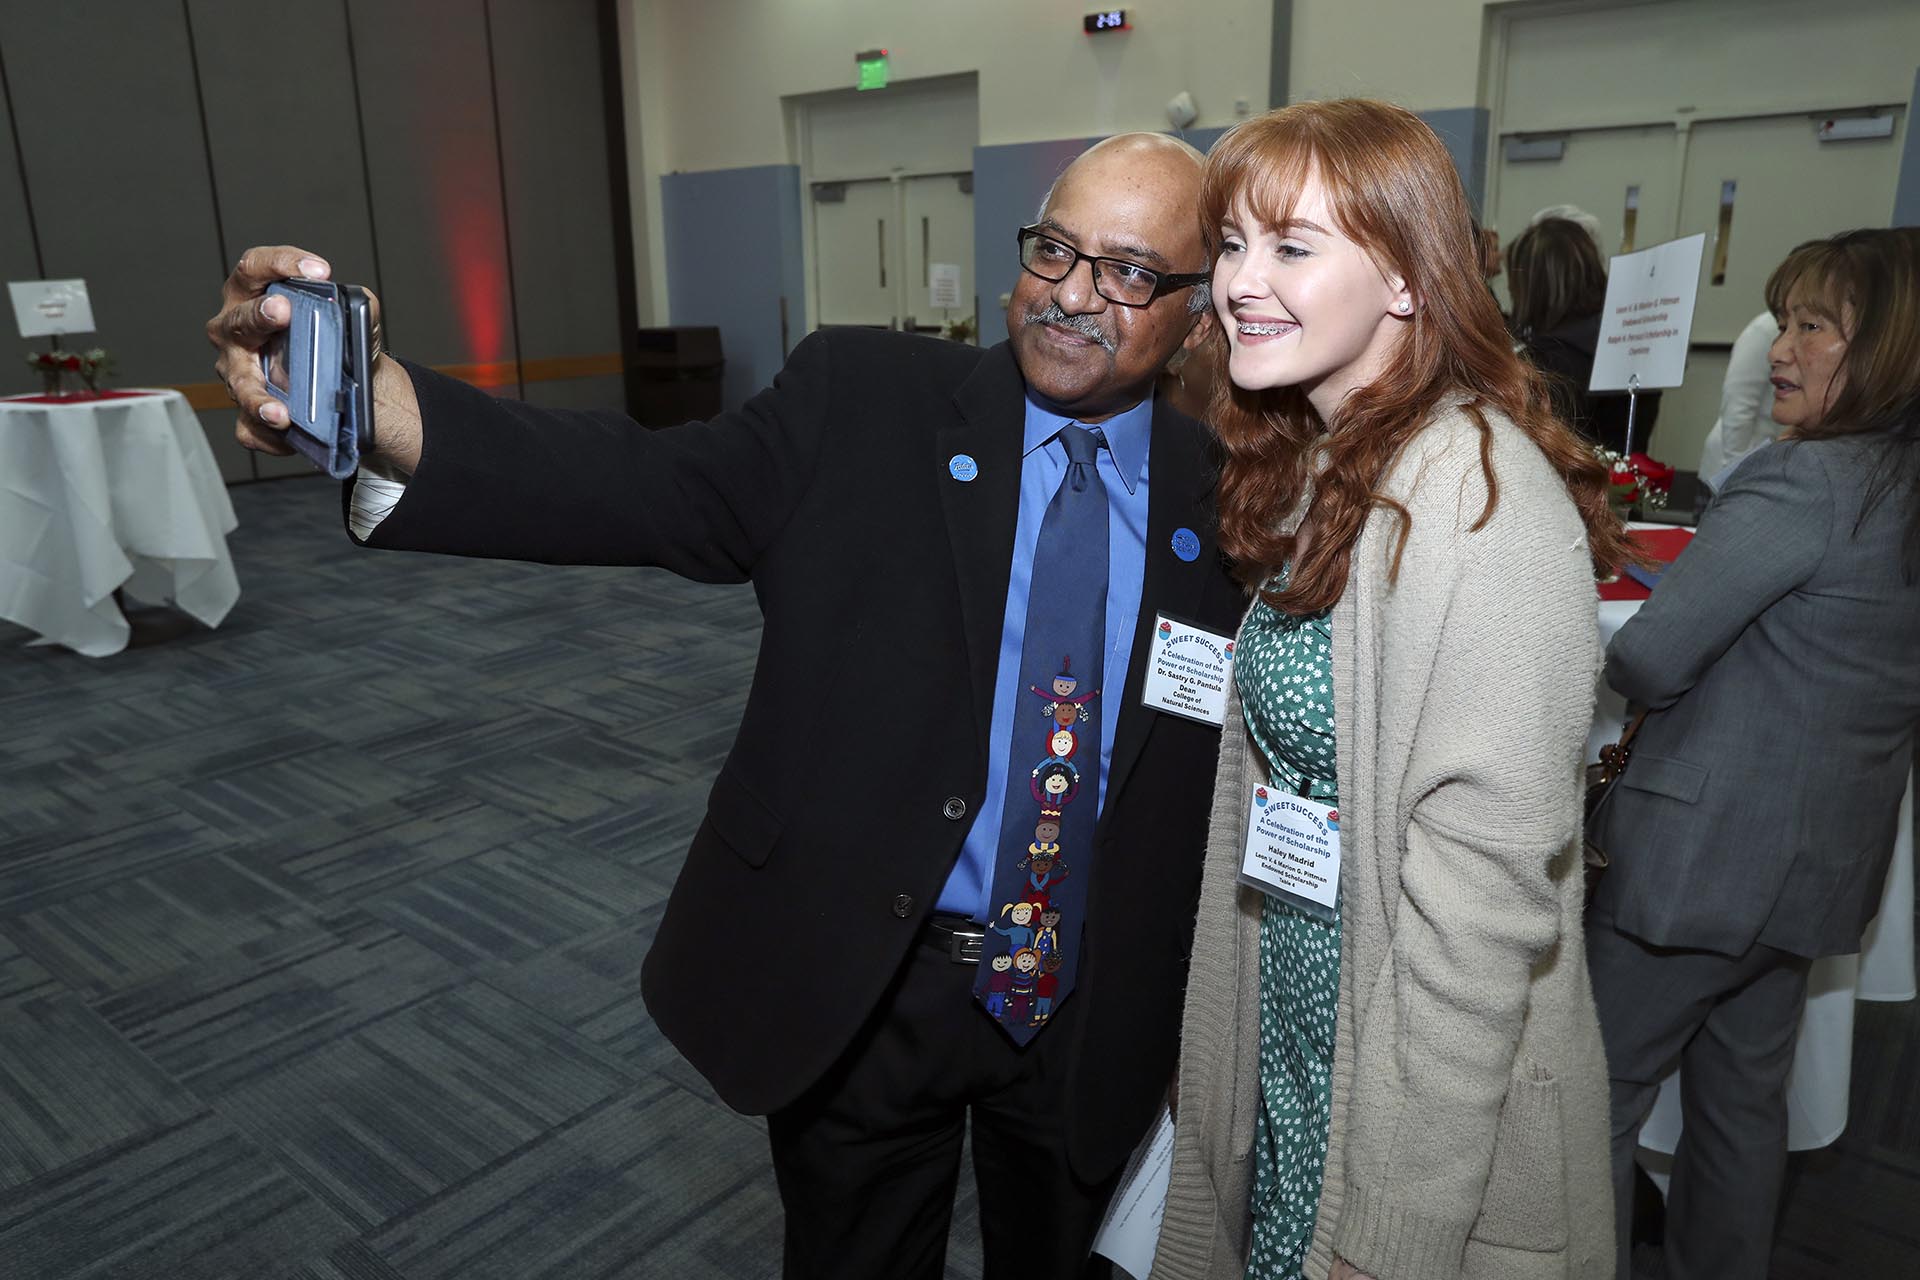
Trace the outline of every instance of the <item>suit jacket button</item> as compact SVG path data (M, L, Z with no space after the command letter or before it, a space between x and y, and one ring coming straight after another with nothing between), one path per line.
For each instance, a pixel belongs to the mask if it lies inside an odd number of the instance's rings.
M900 894L893 899L892 906L892 912L897 918L906 919L914 913L915 902L912 896L905 894Z
M950 796L945 801L942 808L943 816L950 820L956 821L964 817L967 812L967 805L963 798L956 796Z

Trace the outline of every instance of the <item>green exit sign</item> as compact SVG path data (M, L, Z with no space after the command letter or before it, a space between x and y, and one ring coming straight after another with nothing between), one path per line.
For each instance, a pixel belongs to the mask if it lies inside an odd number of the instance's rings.
M858 72L856 88L861 91L883 89L888 85L888 51L884 49L874 49L855 54Z

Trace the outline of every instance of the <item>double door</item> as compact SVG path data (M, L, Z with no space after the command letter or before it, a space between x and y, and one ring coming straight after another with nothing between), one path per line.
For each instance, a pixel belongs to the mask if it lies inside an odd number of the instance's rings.
M815 284L820 323L937 333L949 322L974 316L972 183L970 173L945 173L814 184Z

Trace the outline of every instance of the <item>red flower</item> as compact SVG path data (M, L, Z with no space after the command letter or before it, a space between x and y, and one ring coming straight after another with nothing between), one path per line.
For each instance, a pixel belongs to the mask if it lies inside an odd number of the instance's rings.
M81 367L80 357L71 355L60 362L62 368L72 371L78 371Z

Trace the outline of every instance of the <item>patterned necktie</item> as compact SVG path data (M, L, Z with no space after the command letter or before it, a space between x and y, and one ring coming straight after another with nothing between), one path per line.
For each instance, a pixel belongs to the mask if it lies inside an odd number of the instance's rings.
M1111 713L1102 700L1109 545L1107 495L1095 463L1103 439L1078 424L1067 424L1059 434L1069 459L1064 479L1046 510L1034 552L1013 730L1007 749L1008 783L975 998L1014 1040L1024 1046L1049 1019L1074 986L1101 783L1101 716Z

